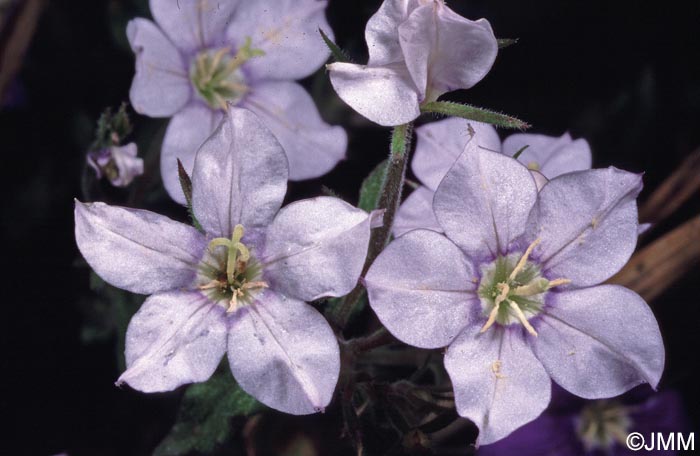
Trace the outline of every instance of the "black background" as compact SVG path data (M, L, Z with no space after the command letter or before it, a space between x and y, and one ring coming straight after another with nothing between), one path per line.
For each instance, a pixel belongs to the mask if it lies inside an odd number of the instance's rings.
M142 1L54 0L46 6L18 79L25 98L19 106L3 108L0 114L0 200L2 204L2 339L0 409L4 418L0 454L48 455L68 450L71 455L147 455L171 425L177 409L177 395L147 395L117 388L112 384L119 374L113 341L87 346L81 343L80 332L84 317L78 305L88 286L88 270L73 266L79 257L73 238L73 197L80 197L80 175L96 118L104 108L126 102L133 72L133 56L125 45L124 24L129 17L149 14ZM449 6L469 18L486 17L500 38L521 38L518 44L501 51L492 72L472 90L454 94L451 98L513 114L533 124L533 132L560 134L567 130L591 141L595 166L611 165L645 174L646 187L642 199L700 143L700 2L574 1L453 1ZM697 376L700 342L700 275L696 270L652 303L666 342L668 362L661 387L681 390L694 424L699 420ZM328 120L346 125L351 139L348 159L330 174L318 180L291 185L291 198L318 194L323 184L353 202L363 176L386 155L390 131L369 125L333 97L320 108ZM327 11L338 42L359 62L366 58L363 36L365 22L380 5L378 0L331 0ZM655 231L658 235L700 212L698 195ZM305 82L317 95L332 97L322 72ZM161 211L184 220L185 212L164 198L152 204ZM162 124L136 116L136 135Z

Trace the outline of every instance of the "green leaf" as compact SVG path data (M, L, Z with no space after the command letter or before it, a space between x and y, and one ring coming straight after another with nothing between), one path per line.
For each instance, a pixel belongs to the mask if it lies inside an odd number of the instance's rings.
M359 198L358 207L368 212L377 209L383 182L386 175L388 160L384 160L376 166L364 180L361 187Z
M235 417L245 417L256 413L264 409L263 405L243 391L234 380L230 372L226 371L217 373L206 382L190 386L184 394L176 422L170 432L154 451L153 456L179 456L186 455L192 452L209 453L232 437L234 429L230 421Z
M337 62L351 62L351 60L347 54L335 43L333 42L321 28L318 29L324 42L331 52L333 59Z
M186 199L187 209L193 224L200 232L203 232L203 229L198 221L195 216L193 211L192 200L192 182L190 177L179 159L177 159L178 175L181 187L182 190Z
M503 49L511 46L518 43L519 39L520 38L510 39L507 38L503 39L497 39L497 44L499 49Z
M426 113L431 113L462 118L491 124L500 127L523 130L528 129L530 125L514 117L499 113L489 110L469 105L452 102L442 101L436 101L423 104L421 107L421 112Z

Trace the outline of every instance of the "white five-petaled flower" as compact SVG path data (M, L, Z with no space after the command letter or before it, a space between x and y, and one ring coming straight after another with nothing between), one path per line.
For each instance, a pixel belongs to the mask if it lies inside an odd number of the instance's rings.
M279 210L286 191L288 166L282 146L252 112L232 107L218 128L199 150L194 164L192 210L205 232L147 211L109 206L102 203L75 203L76 243L88 263L106 282L132 292L151 295L129 324L126 337L127 369L118 380L144 392L167 391L186 383L203 381L210 377L226 352L231 370L242 389L276 410L303 415L324 409L332 397L339 373L339 347L330 326L314 308L304 302L324 297L345 295L355 286L365 260L371 227L379 218L378 213L368 214L336 198L322 197L295 202Z
M567 173L591 168L592 160L590 147L587 141L581 138L574 140L567 132L559 137L548 136L540 134L518 133L508 136L502 143L494 127L488 124L456 118L449 118L421 126L416 129L417 143L414 157L411 164L414 173L422 185L410 194L399 208L392 229L394 235L398 236L416 228L425 228L441 232L442 230L433 213L432 204L435 191L446 174L464 150L468 142L474 137L480 148L513 156L521 150L518 160L529 168L540 189L548 180Z
M463 18L446 6L442 0L385 0L380 8L368 22L365 34L369 53L368 65L359 65L347 63L335 63L328 65L331 81L340 98L367 119L384 126L400 125L412 121L420 115L420 104L434 101L442 94L459 89L470 88L484 78L494 63L498 49L497 41L489 23L484 19L473 21Z
M552 380L574 394L586 398L605 398L618 395L643 382L657 386L664 366L664 347L655 317L642 298L625 287L601 284L625 264L635 248L638 228L636 198L642 186L640 176L613 168L580 171L564 174L549 181L539 192L528 168L514 159L479 147L473 138L439 185L433 201L434 214L444 234L420 228L400 236L383 251L367 273L366 283L371 307L391 333L408 344L426 348L448 347L444 362L453 384L457 411L480 427L479 444L493 443L538 416L548 405Z
M192 171L196 151L219 123L228 102L255 112L275 135L284 148L289 160L289 179L299 180L317 177L329 171L344 157L348 138L343 128L326 124L321 118L312 99L300 85L293 81L310 75L327 60L329 52L318 35L319 26L330 33L325 17L326 0L150 0L150 8L156 23L140 18L132 20L127 27L127 37L136 56L136 72L129 97L137 112L153 117L172 117L164 138L161 156L161 172L166 189L172 198L184 205L185 199L179 184L176 160L180 159L187 172Z

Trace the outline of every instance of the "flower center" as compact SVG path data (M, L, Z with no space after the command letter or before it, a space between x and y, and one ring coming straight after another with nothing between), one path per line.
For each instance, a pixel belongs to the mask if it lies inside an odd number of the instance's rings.
M519 258L517 254L498 258L492 263L482 268L482 277L478 290L484 312L489 317L480 332L483 333L496 323L503 325L518 323L522 324L531 335L538 336L528 319L540 313L543 306L546 293L551 288L569 283L569 279L558 279L550 281L542 276L540 267L529 260L529 256L540 241L536 239Z
M251 40L248 36L243 46L239 48L235 55L230 54L230 48L212 49L202 51L193 59L190 70L190 79L199 96L211 107L215 109L226 109L226 102L238 103L249 90L245 83L245 79L240 69L242 65L252 58L264 55L262 50L251 48Z
M632 424L628 411L625 407L615 401L601 400L592 402L584 407L579 418L576 432L588 450L600 448L605 449L611 449L615 443L617 443L624 446Z
M207 292L212 300L219 302L226 302L227 312L233 312L243 305L249 304L254 296L261 290L268 287L267 283L260 280L262 271L261 267L251 255L247 246L241 242L244 232L243 225L236 225L230 239L224 238L215 238L209 243L207 254L200 267L200 276L202 284L198 288Z

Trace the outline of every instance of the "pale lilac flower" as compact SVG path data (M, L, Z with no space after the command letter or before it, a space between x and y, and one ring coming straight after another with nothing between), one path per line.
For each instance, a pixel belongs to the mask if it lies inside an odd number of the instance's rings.
M440 95L454 90L470 88L484 78L494 63L498 49L497 41L489 23L484 19L473 21L463 18L446 6L443 0L386 0L368 22L365 35L369 53L368 65L359 65L347 63L334 63L328 66L331 81L339 97L359 113L371 121L384 126L400 125L411 121L419 116L421 103L435 101Z
M130 322L126 337L126 370L117 381L144 392L168 391L187 383L204 381L212 375L226 352L233 375L243 389L270 407L293 414L306 414L321 410L330 402L339 373L339 348L333 332L320 313L304 302L348 293L357 283L367 251L371 227L377 214L370 215L336 198L321 197L293 203L280 210L287 186L288 166L283 148L256 116L247 110L234 108L197 153L192 180L192 210L205 232L147 211L76 201L76 238L79 249L92 268L108 283L135 293L151 295Z
M457 412L473 421L480 429L479 444L493 443L540 415L549 403L551 380L584 399L614 397L643 382L657 386L664 364L664 349L656 319L642 297L621 286L599 285L625 265L635 248L638 228L636 198L642 187L641 176L612 168L566 173L549 181L539 192L530 171L515 159L479 147L471 141L439 185L433 201L434 214L444 234L424 229L412 230L391 243L370 268L365 280L371 305L381 321L394 336L411 345L426 348L448 347L444 364L453 383Z
M285 150L289 161L290 179L299 180L317 177L329 171L344 157L348 138L343 128L328 125L322 120L312 99L300 85L293 81L310 75L327 60L329 52L318 35L319 26L330 32L325 16L326 1L312 0L150 0L150 8L156 23L140 18L132 20L127 27L127 37L136 56L136 71L130 94L132 104L137 112L153 117L173 117L166 132L161 152L161 172L166 189L172 198L184 205L185 199L180 186L177 169L178 158L188 173L192 171L196 150L220 122L227 101L255 112L275 135Z
M101 150L88 153L87 158L87 162L95 171L98 179L105 177L109 180L112 185L116 187L126 187L137 177L143 174L144 170L143 160L137 157L137 147L135 143L130 143L124 146L112 146Z
M529 168L536 180L538 188L542 187L547 180L569 172L590 169L592 162L590 146L585 139L572 139L568 132L557 138L539 134L519 133L508 136L502 143L494 127L488 124L464 120L457 118L450 118L420 126L416 129L417 141L415 154L411 164L413 172L423 185L409 195L399 208L393 227L394 236L398 236L416 228L424 228L441 231L432 211L433 193L472 137L481 148L502 153L511 157L522 150L518 159Z

